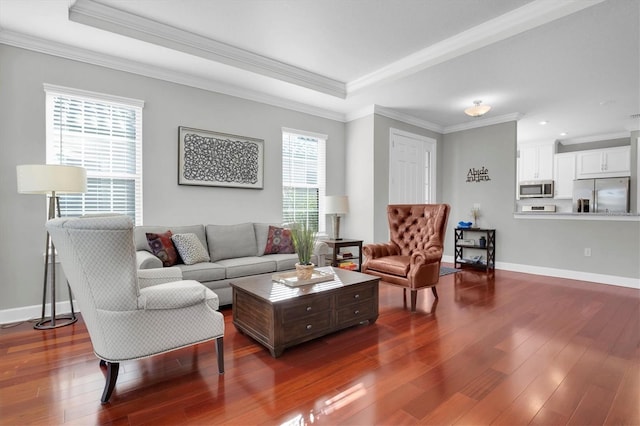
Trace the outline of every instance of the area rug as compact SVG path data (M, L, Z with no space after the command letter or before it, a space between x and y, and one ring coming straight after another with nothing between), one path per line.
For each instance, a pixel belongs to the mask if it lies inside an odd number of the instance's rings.
M460 269L445 267L441 266L440 271L440 276L444 276L446 275L453 274L460 271Z

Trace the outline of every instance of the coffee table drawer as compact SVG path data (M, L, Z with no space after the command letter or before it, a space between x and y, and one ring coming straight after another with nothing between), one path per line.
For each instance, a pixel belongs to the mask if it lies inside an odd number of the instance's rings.
M291 304L283 308L282 318L284 323L307 316L330 311L331 300L330 297L314 297L300 303Z
M337 314L337 325L341 326L349 324L355 324L369 319L373 316L378 316L375 308L373 299L371 299L362 303L354 304L338 309Z
M377 286L371 285L364 286L358 286L357 288L346 290L336 296L337 307L340 308L346 305L353 303L358 303L367 300L373 299L374 295L377 290Z
M324 333L331 328L331 312L328 311L321 314L312 315L287 323L283 324L283 334L285 337L285 344L295 341L302 338L320 333Z

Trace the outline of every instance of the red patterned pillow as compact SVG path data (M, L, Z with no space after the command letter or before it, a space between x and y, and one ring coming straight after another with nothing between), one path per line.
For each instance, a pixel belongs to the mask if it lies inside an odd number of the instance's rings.
M179 262L179 257L174 244L171 238L172 233L169 229L166 233L146 233L146 236L151 252L163 262L163 266L167 267L172 266Z
M272 226L269 226L268 236L264 254L280 254L289 253L287 254L296 253L291 235L291 231L289 229Z

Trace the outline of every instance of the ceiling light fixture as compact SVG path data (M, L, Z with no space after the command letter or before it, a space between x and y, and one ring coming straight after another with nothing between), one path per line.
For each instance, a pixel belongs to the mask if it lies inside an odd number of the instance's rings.
M483 115L487 113L491 108L491 106L487 105L480 105L482 101L480 100L475 100L474 102L473 100L474 106L470 107L464 110L465 114L466 114L472 117L478 117Z

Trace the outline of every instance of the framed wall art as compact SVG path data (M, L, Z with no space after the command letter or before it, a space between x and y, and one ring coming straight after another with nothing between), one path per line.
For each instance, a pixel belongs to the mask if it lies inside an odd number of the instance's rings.
M216 186L258 189L263 189L264 161L264 140L228 134L196 129L179 126L179 151L178 184L183 185Z

